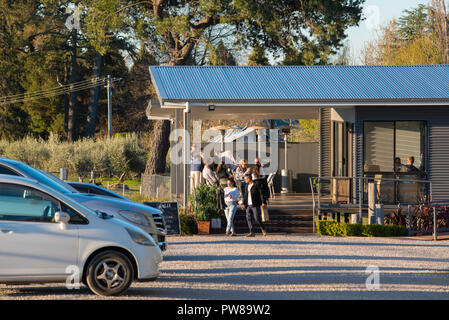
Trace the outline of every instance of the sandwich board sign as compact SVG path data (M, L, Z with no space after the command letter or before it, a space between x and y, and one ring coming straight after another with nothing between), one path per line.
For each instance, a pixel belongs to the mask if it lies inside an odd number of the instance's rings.
M164 218L167 231L167 235L181 235L180 224L179 213L178 202L144 202L144 204L161 210L163 218Z

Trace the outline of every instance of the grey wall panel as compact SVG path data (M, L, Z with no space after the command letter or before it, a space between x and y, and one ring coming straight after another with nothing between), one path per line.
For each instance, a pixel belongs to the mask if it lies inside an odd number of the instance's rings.
M288 156L287 163L289 171L290 181L289 191L300 193L311 193L309 178L318 176L318 143L311 142L313 143L288 143ZM279 144L279 171L284 168L284 144ZM274 181L276 193L281 191L281 178L279 173Z
M331 109L327 108L322 108L320 111L320 134L319 157L319 176L331 176Z
M331 158L332 154L331 139L331 108L321 108L319 120L320 120L320 130L319 153L319 177L327 177L331 176ZM322 192L326 193L330 191L330 183L326 181L322 181L321 188Z
M429 144L430 164L429 177L432 182L432 191L434 200L449 200L449 115L446 121L432 121L432 124L429 129Z

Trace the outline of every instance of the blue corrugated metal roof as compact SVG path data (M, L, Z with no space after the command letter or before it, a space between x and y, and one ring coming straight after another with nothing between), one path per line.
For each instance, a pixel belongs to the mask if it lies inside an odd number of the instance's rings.
M408 100L415 101L430 100L449 100L449 65L425 65L421 66L274 66L242 67L228 66L208 67L186 66L151 66L150 71L160 99L164 102L198 101L203 102L226 101L277 101L281 102L298 101L361 101Z

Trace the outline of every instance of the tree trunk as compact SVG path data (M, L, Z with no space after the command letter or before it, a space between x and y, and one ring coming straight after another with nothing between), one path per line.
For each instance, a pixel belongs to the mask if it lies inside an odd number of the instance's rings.
M166 165L166 158L170 145L169 141L170 129L170 120L163 120L161 121L155 121L154 123L152 139L152 147L149 153L149 158L148 158L146 167L145 174L160 174L165 173Z
M76 140L76 108L77 92L70 92L70 98L68 112L68 135L67 137L69 142L72 142ZM70 87L72 90L77 79L77 35L76 30L73 30L72 41L71 74L71 85Z
M85 136L90 138L94 137L96 128L96 122L99 96L100 86L97 86L91 89L91 103L89 106L88 110L87 123L85 132ZM96 50L94 60L93 74L93 78L97 79L101 76L102 66L102 57L100 53Z

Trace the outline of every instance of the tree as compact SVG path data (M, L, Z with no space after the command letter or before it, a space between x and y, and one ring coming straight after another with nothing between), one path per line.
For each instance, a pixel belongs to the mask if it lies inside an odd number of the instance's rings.
M406 41L410 41L428 34L429 28L428 12L428 7L422 4L417 7L410 10L404 10L403 14L398 20L398 24L399 26L398 31L401 38Z
M233 66L237 65L237 63L231 52L227 49L222 40L221 39L217 46L210 45L210 52L207 65L218 66Z
M447 15L443 6L440 1L435 0L432 6L429 7L422 5L410 10L405 10L403 15L397 20L392 20L389 24L382 28L377 38L365 44L364 53L364 62L368 65L404 65L437 64L446 63L447 59L447 27L444 21L447 21ZM440 2L440 7L436 6L435 2Z
M115 4L103 9L102 17L116 16L123 13L127 23L133 24L137 36L144 40L160 62L170 65L183 65L192 63L192 53L197 45L201 44L206 32L213 28L226 27L234 30L235 45L244 47L253 46L257 43L274 52L284 52L287 56L300 55L299 63L321 63L339 47L346 36L343 32L349 27L358 24L361 18L363 0L311 0L307 1L271 0L223 0L211 1L205 0L185 1L165 0L143 1L133 4L127 1L116 0ZM168 122L161 125L154 125L155 140L150 154L156 154L161 158L153 163L162 163L166 157L164 150L168 150L168 132L162 128L167 128ZM104 30L96 29L97 39L105 38ZM154 168L149 168L149 172L160 173Z
M248 65L251 66L258 66L269 65L269 62L265 55L265 51L263 47L262 47L258 44L256 44L252 50L248 58Z
M319 120L313 119L299 119L299 125L300 129L291 129L290 141L295 142L319 142Z
M432 0L432 4L429 10L429 17L432 28L438 40L442 56L442 63L447 64L449 63L449 16L447 11L447 7L444 0Z

